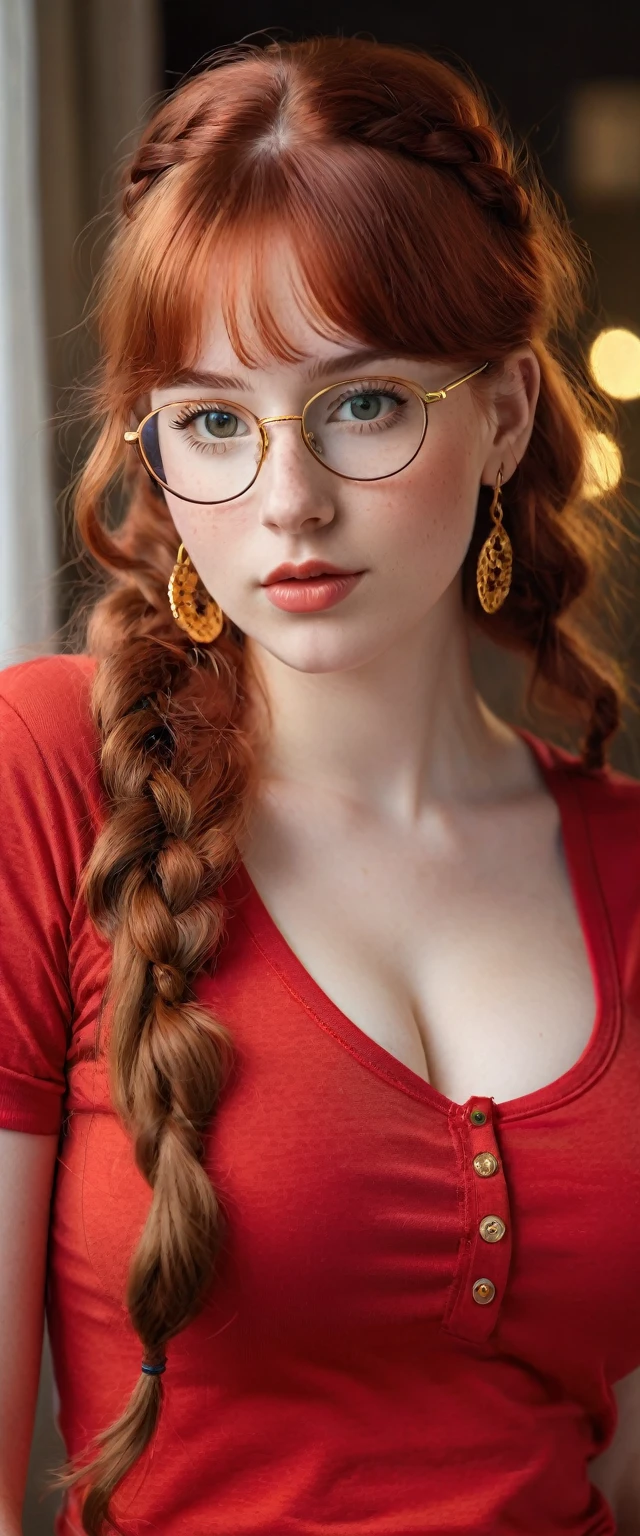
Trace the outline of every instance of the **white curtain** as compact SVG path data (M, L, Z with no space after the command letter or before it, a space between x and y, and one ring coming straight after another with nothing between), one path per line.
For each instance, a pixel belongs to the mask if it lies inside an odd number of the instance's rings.
M37 157L37 78L32 0L0 0L0 667L51 648L56 619L54 575L55 543L49 463L48 403L44 356Z
M162 85L162 34L160 0L0 0L0 565L1 597L0 666L58 648L57 626L66 614L65 576L59 570L71 556L55 506L69 481L68 453L78 450L77 434L65 428L63 445L59 441L60 419L65 420L69 386L85 377L93 355L84 340L83 314L92 277L99 264L100 213L111 194L118 163L142 125ZM22 1523L25 1536L52 1536L59 1495L42 1495L45 1472L65 1458L57 1427L58 1400L46 1328Z
M71 473L65 453L79 446L71 426L62 452L58 436L70 386L92 361L90 346L83 338L82 317L90 283L100 259L101 211L109 200L117 164L141 126L162 84L160 0L0 0L0 667L57 648L57 627L66 615L68 570L60 583L58 574L71 555L56 508Z

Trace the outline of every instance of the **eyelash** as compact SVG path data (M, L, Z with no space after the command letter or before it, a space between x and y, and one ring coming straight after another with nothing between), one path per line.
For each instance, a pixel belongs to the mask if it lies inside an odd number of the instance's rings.
M190 408L185 408L184 412L175 418L174 426L179 427L188 425L200 415L215 406L216 402L205 402L193 403Z
M407 397L399 392L398 386L379 380L360 380L360 389L348 391L335 402L334 410L347 401L356 398L366 393L379 394L392 398L399 404L406 404Z
M406 396L400 393L398 387L385 381L365 379L359 382L360 389L347 391L334 403L335 411L347 401L367 392L383 394L393 399L399 404L406 404ZM195 402L181 414L175 418L174 426L179 427L186 427L202 413L217 403L205 400L204 402Z

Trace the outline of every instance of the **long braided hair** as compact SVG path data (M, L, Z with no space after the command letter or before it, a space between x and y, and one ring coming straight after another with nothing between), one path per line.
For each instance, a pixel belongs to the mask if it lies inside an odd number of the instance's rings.
M499 645L520 652L530 663L530 692L584 724L582 767L588 773L602 768L606 743L618 727L625 686L622 669L588 642L570 610L604 567L606 506L590 519L583 494L586 454L598 407L560 361L559 334L577 324L583 268L561 214L492 119L481 91L454 70L419 51L346 38L225 49L164 101L145 130L124 180L123 197L96 304L103 359L93 393L98 436L75 490L75 510L82 541L110 578L90 620L87 648L99 659L92 702L101 741L101 772L109 814L83 876L83 890L92 919L113 946L109 1059L113 1103L132 1139L137 1164L154 1193L149 1216L131 1263L125 1302L148 1364L161 1364L171 1340L194 1319L213 1281L223 1217L202 1161L204 1136L234 1058L229 1032L194 1000L193 981L220 948L225 928L224 882L238 858L257 781L257 748L246 719L253 688L240 633L228 619L217 643L195 647L172 622L166 588L178 541L164 498L136 462L126 467L124 516L115 528L104 511L112 484L123 467L122 434L148 393L197 360L212 270L220 283L227 326L239 358L252 364L252 337L283 361L297 355L271 316L260 280L260 256L274 231L286 231L294 242L309 312L319 326L355 335L384 352L496 365L527 340L539 358L543 380L530 446L504 491L505 518L514 550L513 586L501 610L489 618L478 603L474 566L490 525L483 492L462 576L466 614ZM150 1442L162 1406L163 1376L140 1374L120 1418L54 1476L51 1487L82 1486L82 1528L91 1536L115 1526L110 1496ZM251 336L240 326L236 286L246 251L252 256Z

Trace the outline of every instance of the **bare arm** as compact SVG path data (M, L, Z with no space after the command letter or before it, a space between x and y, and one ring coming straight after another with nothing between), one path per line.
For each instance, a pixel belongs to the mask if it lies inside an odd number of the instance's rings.
M590 1479L608 1499L615 1517L618 1536L640 1536L640 1369L636 1369L614 1385L614 1394L618 1405L619 1419L613 1440L607 1450L591 1462L589 1468Z
M0 1362L0 1536L20 1536L22 1511L35 1416L43 1340L46 1261L50 1204L59 1136L30 1134L0 1129Z

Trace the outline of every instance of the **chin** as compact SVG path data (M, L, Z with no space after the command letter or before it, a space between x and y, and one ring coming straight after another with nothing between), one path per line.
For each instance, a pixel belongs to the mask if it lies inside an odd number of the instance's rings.
M288 639L280 637L275 641L272 636L255 636L253 643L267 651L285 665L299 672L317 675L344 672L365 666L372 661L385 649L391 638L382 639L379 630L368 635L348 635L345 628L341 635L339 626L335 625L331 634L319 634L317 625L314 633L299 634Z

